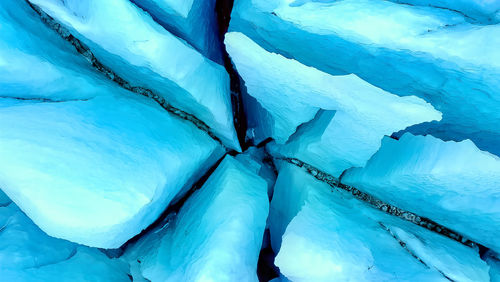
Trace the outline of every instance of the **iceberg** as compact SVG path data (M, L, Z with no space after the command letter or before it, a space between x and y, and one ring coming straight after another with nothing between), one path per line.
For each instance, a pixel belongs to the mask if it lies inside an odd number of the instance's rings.
M0 184L5 193L47 234L89 246L105 248L117 248L152 223L176 196L185 192L223 153L223 149L205 133L191 124L171 115L153 101L137 94L100 96L84 101L45 102L28 101L5 107L0 106ZM0 99L0 104L9 99Z
M423 122L441 119L441 114L429 104L417 97L400 97L373 86L354 75L343 75L333 76L277 54L268 52L242 33L232 32L226 34L225 41L227 49L239 73L243 77L249 95L253 96L269 113L273 121L269 124L262 123L255 131L269 132L278 144L288 143L280 152L288 157L295 157L320 167L338 177L344 170L353 166L363 166L370 157L378 150L382 138L411 125ZM310 121L315 125L298 127ZM322 114L318 110L325 110L331 112ZM336 111L332 117L331 111ZM318 115L317 121L312 121Z
M194 116L204 122L230 149L241 150L234 127L230 94L229 76L222 66L205 57L187 43L170 33L157 23L144 11L127 0L98 1L94 0L67 0L62 2L57 0L33 0L29 2L38 6L46 13L68 29L62 33L69 32L87 46L98 61L113 72L112 77L120 76L130 88L139 87L151 90L170 104Z
M383 213L350 196L323 183L296 167L288 164L283 164L277 180L270 214L271 226L278 222L280 227L270 231L273 236L282 238L275 262L284 276L292 281L312 281L349 280L354 277L364 281L392 281L489 281L488 266L480 259L478 251L413 224Z
M164 27L175 35L185 40L207 57L218 63L222 63L222 59L221 46L219 38L219 28L215 11L216 0L189 0L185 1L169 0L133 0L132 2L150 13L154 19Z
M151 281L258 281L256 268L269 209L266 181L257 174L261 167L256 163L247 167L248 162L242 163L230 156L226 156L214 172L200 189L193 194L184 204L173 222L169 222L164 226L145 235L138 242L131 246L125 255L134 264L138 264L143 277Z
M429 218L470 238L479 243L496 250L500 250L500 244L496 235L500 230L500 195L497 190L500 185L500 158L490 153L479 150L472 141L466 140L459 142L450 141L446 142L431 136L415 136L407 133L398 140L390 138L385 138L380 150L372 157L364 168L355 168L348 170L343 176L340 182L350 185L375 196L384 201Z
M236 0L233 8L229 31L243 33L268 51L280 54L332 75L354 74L369 83L391 93L401 96L415 95L424 99L444 114L441 121L410 127L408 131L420 134L431 134L444 140L456 140L471 139L482 149L500 155L498 143L500 132L497 126L500 121L499 107L500 103L500 48L500 25L471 24L463 14L449 10L432 7L404 5L388 1L366 0L323 1L265 0Z

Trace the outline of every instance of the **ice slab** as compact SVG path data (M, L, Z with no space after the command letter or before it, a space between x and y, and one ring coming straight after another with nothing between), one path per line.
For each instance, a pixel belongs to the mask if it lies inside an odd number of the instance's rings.
M489 281L488 266L481 260L477 251L440 235L374 209L362 202L317 180L295 166L286 164L281 168L275 188L275 195L271 207L271 216L277 212L280 217L275 217L271 225L281 220L282 225L275 235L284 232L280 248L275 261L282 274L292 281L329 281L333 280L346 281L355 278L364 281L449 281L448 278L454 281Z
M415 136L407 133L399 140L385 138L380 150L372 157L364 168L357 168L347 171L341 181L373 195L387 202L433 220L466 236L477 242L499 251L500 245L497 235L500 231L500 196L498 188L500 184L500 158L480 150L469 140L458 142L451 141L445 142L432 136Z
M219 27L215 10L216 0L189 0L185 1L171 0L133 0L134 3L150 13L157 22L177 36L184 39L207 57L219 63L222 63L222 58L221 47L219 37Z
M133 94L101 96L84 101L48 102L38 102L28 101L0 108L0 185L5 193L45 232L52 236L91 246L106 248L117 248L153 222L176 195L181 194L222 155L223 149L205 133L190 123L171 115L150 99ZM9 103L9 99L0 99L0 103Z
M127 0L112 0L108 1L88 0L84 1L76 0L65 1L51 0L34 0L30 2L39 6L49 15L65 26L77 38L87 45L98 60L132 85L150 89L174 106L195 116L207 124L229 148L240 150L233 123L229 84L229 76L222 66L208 59L184 41L171 34L158 24L144 11Z
M497 126L500 121L500 79L500 49L495 47L500 45L500 25L471 24L463 14L444 9L397 4L389 1L361 0L328 1L256 0L237 0L232 13L230 31L242 32L267 50L278 53L333 75L353 73L369 83L400 96L413 95L423 98L443 113L443 121L411 128L412 132L430 133L440 138L456 140L471 139L483 150L500 154L500 132Z
M147 234L128 250L125 256L133 262L138 262L143 277L152 281L258 281L256 268L269 209L266 182L256 174L255 167L240 162L227 155L204 185L188 199L180 210L175 221L157 230Z
M255 98L269 113L273 120L271 124L262 123L260 128L255 129L264 132L269 131L279 145L289 140L289 144L280 153L289 157L297 157L304 161L317 165L334 175L339 176L344 170L353 166L363 166L370 157L378 150L382 137L403 129L414 124L440 119L442 115L429 104L417 97L400 97L373 86L354 75L343 75L333 76L277 54L268 52L242 33L233 32L226 34L225 43L237 70L244 80L248 93ZM320 109L330 110L316 125L296 129L301 125L314 119ZM288 138L297 131L296 138ZM337 111L334 117L331 111ZM269 130L265 126L271 126Z

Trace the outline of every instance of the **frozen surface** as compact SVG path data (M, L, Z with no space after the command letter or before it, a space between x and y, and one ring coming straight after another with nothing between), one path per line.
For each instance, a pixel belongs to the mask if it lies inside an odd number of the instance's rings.
M500 231L500 159L492 154L480 150L469 140L458 142L451 141L445 142L431 136L413 136L407 132L399 141L389 138L384 139L382 147L370 160L365 168L358 168L350 170L342 177L342 182L356 187L381 199L402 208L412 211L421 216L427 217L480 243L496 250L500 250L500 243L497 235Z
M76 245L67 241L54 238L48 236L42 231L13 203L0 208L0 271L7 269L16 269L33 268L62 261L72 256L76 250Z
M411 132L430 133L442 139L462 140L467 138L473 140L481 149L500 154L499 140L500 104L500 48L500 25L483 25L470 23L462 14L445 9L398 4L389 1L365 0L323 1L261 0L237 0L232 13L230 31L242 32L267 50L278 53L333 75L353 73L369 83L399 96L414 95L423 98L444 114L441 122L435 122L410 128Z
M9 199L8 197L0 188L0 207L2 207L6 206L10 203L11 203L10 197Z
M88 62L53 31L46 27L35 12L23 1L5 0L0 2L0 97L11 97L29 99L49 99L57 101L72 99L88 99L107 92L109 84L103 76L90 69Z
M220 164L204 185L190 197L180 210L175 221L158 230L150 232L130 249L126 255L133 262L139 262L142 276L152 281L258 281L256 269L269 207L266 182L256 174L258 170L254 165L247 166L248 163L241 163L228 155Z
M277 54L268 52L243 34L234 32L226 34L225 44L239 73L244 80L247 90L269 113L273 119L271 135L279 145L289 140L289 144L281 151L283 155L297 157L302 160L318 166L334 175L339 176L344 170L353 166L362 166L378 150L382 137L417 123L441 119L441 114L429 104L417 97L400 97L373 86L354 75L343 75L333 76ZM321 115L315 125L297 129L298 126L313 119L317 115ZM325 115L318 113L318 109L331 110ZM298 136L288 138L296 131ZM335 116L330 112L336 110ZM267 125L262 122L262 128ZM255 130L268 131L259 128Z
M157 23L144 11L127 0L111 0L107 1L89 0L67 0L63 2L56 0L32 0L31 2L38 5L47 13L68 28L73 35L84 42L101 62L134 86L140 86L153 90L173 105L195 116L206 123L229 147L240 150L233 124L232 109L230 98L229 77L223 66L208 59L184 41L170 33Z
M382 213L340 191L335 191L329 186L321 182L294 166L284 165L281 170L276 185L270 216L277 212L281 215L273 220L283 220L282 225L287 228L284 232L281 247L275 261L282 274L292 281L331 281L333 277L341 282L355 278L362 281L448 281L447 277L455 281L489 281L488 266L480 258L476 250L412 224ZM278 237L281 230L273 230ZM284 195L288 198L278 199Z
M132 94L126 95L122 93L118 96L103 96L84 101L72 101L56 103L40 102L25 102L0 108L0 184L4 192L43 230L50 235L91 246L115 249L153 222L175 196L187 188L218 159L223 150L208 135L191 124L171 115L151 100ZM10 99L1 99L1 103Z
M500 1L496 0L391 0L391 1L399 3L423 6L431 6L439 8L454 10L464 14L468 17L470 21L476 21L493 24L494 23L498 23L500 20Z
M38 228L15 204L11 204L5 207L0 207L0 276L2 281L130 281L127 276L128 270L128 265L118 260L108 258L98 250L82 246L63 240L50 237Z
M32 268L13 270L4 269L0 268L0 275L4 281L19 281L28 282L51 281L79 281L83 282L90 281L103 281L101 282L118 281L129 282L131 281L128 275L128 264L117 259L110 259L98 250L85 247L78 247L75 254L67 260L52 264L42 266L38 268Z
M221 63L222 59L221 48L219 38L219 29L215 9L216 0L189 0L185 1L173 0L133 0L134 3L147 11L152 15L155 20L172 33L184 39L206 56L215 61Z

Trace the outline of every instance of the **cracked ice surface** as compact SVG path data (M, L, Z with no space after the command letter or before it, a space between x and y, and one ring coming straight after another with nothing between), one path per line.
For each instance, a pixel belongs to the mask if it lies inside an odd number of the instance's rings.
M443 9L396 4L389 1L363 0L325 1L259 0L237 0L233 9L229 31L242 32L267 50L278 53L333 75L353 73L369 83L400 96L413 95L423 98L444 114L440 122L429 123L409 128L414 133L430 133L440 138L457 140L472 139L480 148L500 155L500 133L498 129L500 100L500 53L497 48L500 44L500 25L484 25L468 23L462 14Z
M366 162L379 148L382 137L403 129L413 124L440 119L442 115L429 104L417 97L400 97L373 86L354 75L345 75L333 76L277 54L269 53L242 33L231 32L226 34L225 42L229 53L239 73L243 78L249 94L257 99L273 118L270 128L257 128L263 132L270 131L277 143L291 142L280 153L289 156L296 157L320 167L338 177L344 170L353 166L363 166ZM296 127L313 119L320 109L333 111L337 111L334 116L326 117L310 128L299 130ZM298 136L289 138L296 131Z
M147 13L130 2L126 0L99 1L95 0L84 1L74 0L61 2L53 0L34 0L30 3L38 5L48 14L60 22L88 46L99 61L129 82L135 86L140 86L152 90L175 106L196 116L210 126L219 137L231 148L239 150L239 145L234 128L230 98L229 77L224 67L206 58L188 44L167 31L153 20Z
M448 281L448 277L454 281L489 281L488 267L475 250L467 247L415 225L384 214L340 191L331 189L327 184L318 181L298 168L284 163L280 170L271 207L270 221L272 240L275 251L279 251L275 262L282 274L292 281L331 281L332 277L344 281L354 277L363 281Z
M451 141L445 142L431 136L414 136L408 133L399 140L385 138L380 150L376 153L364 168L355 168L347 171L341 181L346 184L354 186L379 198L395 205L404 207L422 216L428 217L473 239L478 242L496 250L500 250L497 233L500 228L500 195L497 190L500 185L500 158L487 152L481 151L469 140L458 142Z
M131 250L127 255L131 260L139 262L142 275L152 281L258 281L255 271L269 208L266 182L257 174L261 166L257 163L249 165L248 161L242 163L227 155L204 185L190 197L180 210L174 223L144 236Z
M0 177L3 191L37 224L50 235L91 246L110 248L118 247L153 222L172 199L193 181L201 171L209 167L221 154L221 148L203 132L184 121L171 116L159 106L143 97L118 96L99 97L86 101L73 101L58 103L23 103L8 107L0 107Z

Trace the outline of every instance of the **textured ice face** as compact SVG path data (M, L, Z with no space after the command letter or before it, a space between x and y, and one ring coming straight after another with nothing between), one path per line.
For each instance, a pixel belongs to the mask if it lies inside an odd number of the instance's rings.
M256 274L256 267L269 208L266 181L257 175L256 163L248 168L243 164L228 155L220 164L200 190L196 191L182 207L174 222L160 229L147 234L125 255L135 263L138 259L141 272L144 277L152 281L258 281Z
M215 161L222 152L218 144L202 131L190 124L169 114L160 107L144 97L100 97L85 101L73 101L58 103L23 103L8 107L0 107L0 149L2 157L0 164L0 177L3 189L44 231L53 236L96 247L115 248L120 246L155 220L169 202Z
M292 281L331 281L332 277L340 281L348 281L354 278L364 281L387 280L410 281L420 280L447 281L447 277L455 281L488 281L488 267L476 251L459 243L397 218L382 213L353 198L322 183L298 168L288 165L283 165L278 176L270 215L271 235L277 238L283 234L281 243L272 241L280 246L275 262L285 276Z
M278 53L333 75L353 73L369 83L399 96L413 95L423 98L444 114L441 121L412 127L410 131L420 134L432 134L439 138L456 140L471 139L482 149L498 154L500 150L497 144L500 137L497 125L500 120L497 109L499 105L499 70L498 34L500 26L471 23L461 14L449 10L430 7L417 7L382 1L346 1L308 2L301 5L290 5L292 1L236 0L232 14L230 31L242 32L267 50Z
M222 66L206 58L183 40L173 35L157 23L144 11L127 0L97 1L92 0L86 1L86 5L74 5L75 1L63 2L52 0L35 0L31 3L39 5L43 10L62 24L88 46L98 60L130 84L152 90L157 95L164 98L171 104L195 116L207 124L224 142L230 148L240 150L239 145L234 128L232 114L229 85L229 76ZM89 7L83 10L82 6Z
M451 141L445 142L431 136L414 136L408 133L399 140L385 138L381 148L368 163L366 167L349 170L342 178L342 182L356 187L386 201L411 210L422 216L428 217L471 238L480 243L498 251L500 247L496 234L500 227L500 197L497 190L500 185L500 159L496 156L480 150L469 140L458 142Z
M272 124L263 124L254 130L262 132L270 131L278 144L289 143L280 151L283 155L299 158L323 169L338 177L344 170L353 166L362 166L378 150L382 137L404 129L409 126L427 121L440 120L441 114L429 104L417 97L399 97L367 83L355 75L341 75L333 76L280 55L268 52L242 33L233 32L226 34L225 43L237 70L244 80L249 95L253 96L269 114L274 119ZM330 113L317 113L321 110L336 111L334 115ZM302 125L307 122L315 123L307 126Z

